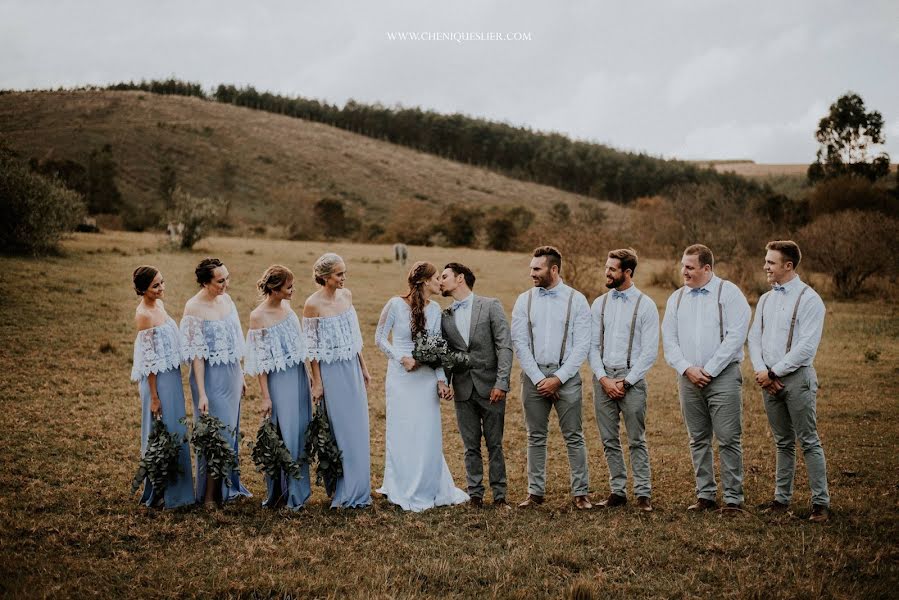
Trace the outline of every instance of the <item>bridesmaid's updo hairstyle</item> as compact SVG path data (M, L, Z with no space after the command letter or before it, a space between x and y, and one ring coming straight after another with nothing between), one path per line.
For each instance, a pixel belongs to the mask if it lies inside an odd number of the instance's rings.
M262 276L257 282L257 287L264 298L279 290L286 284L294 279L293 273L286 267L281 265L276 264L268 267Z
M143 296L146 292L159 272L159 270L153 266L147 265L143 265L136 268L133 273L133 284L135 292L139 296Z
M408 275L408 280L409 291L403 298L408 299L410 307L411 317L411 331L413 337L426 330L425 303L423 288L426 281L433 277L437 270L436 266L430 262L422 261L414 263Z
M340 263L344 263L343 259L335 253L327 253L318 258L313 267L313 274L315 282L319 285L324 286L328 277L332 274Z
M199 262L195 270L195 274L197 282L201 287L211 282L213 278L213 273L216 268L224 266L223 262L217 258L208 257Z

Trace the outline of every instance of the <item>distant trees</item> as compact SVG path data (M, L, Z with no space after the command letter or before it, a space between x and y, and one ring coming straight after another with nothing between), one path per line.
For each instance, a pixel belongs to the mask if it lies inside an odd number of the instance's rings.
M115 179L117 172L117 166L113 158L111 145L107 143L91 152L88 162L86 188L86 199L88 211L92 214L104 213L117 214L121 211L123 204L122 196L116 185Z
M460 162L479 165L518 179L536 182L585 195L625 203L640 197L654 195L673 185L692 183L716 183L729 190L760 192L762 188L758 184L733 174L722 174L684 162L619 151L604 145L577 141L556 133L544 133L460 114L446 115L418 108L386 107L380 104L369 105L351 100L342 107L300 97L288 97L257 90L251 86L219 85L210 98L216 101L323 123ZM108 89L140 89L156 93L179 93L207 98L195 84L167 80L163 82L147 82L119 84Z
M820 146L817 152L817 160L808 167L808 179L813 182L840 176L851 175L863 177L873 181L889 174L890 167L889 156L883 152L873 155L871 147L885 142L882 130L884 122L881 114L877 111L866 111L864 102L858 94L850 92L838 98L830 107L829 113L820 120L816 134Z
M81 195L63 186L58 180L49 178L33 171L27 166L18 162L12 153L0 146L0 235L0 250L38 255L54 251L62 235L75 229L84 217L85 206Z

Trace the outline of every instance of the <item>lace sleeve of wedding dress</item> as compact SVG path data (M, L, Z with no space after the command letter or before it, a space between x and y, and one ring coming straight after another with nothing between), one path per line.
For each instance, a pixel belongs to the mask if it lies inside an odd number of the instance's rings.
M436 337L442 337L441 322L441 318L440 305L433 301L432 300L428 308L432 313L430 321L428 325L429 334ZM442 367L438 367L434 370L438 380L444 383L449 382Z
M375 343L389 359L399 361L401 357L393 344L389 342L388 338L394 326L396 318L394 308L395 298L392 298L384 307L380 316L375 335Z
M172 329L165 324L138 332L135 341L131 377L132 381L137 381L151 374L177 368L181 362L181 353L177 330L172 323Z
M209 349L206 339L203 324L203 320L194 316L187 315L182 318L180 325L182 356L184 362L189 362L196 358L209 358Z

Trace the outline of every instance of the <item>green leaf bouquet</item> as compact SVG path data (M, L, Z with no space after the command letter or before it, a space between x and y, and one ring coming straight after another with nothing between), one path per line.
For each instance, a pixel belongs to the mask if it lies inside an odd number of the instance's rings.
M301 463L292 459L291 455L280 434L270 417L263 420L258 430L255 443L251 441L248 445L252 453L252 459L258 471L264 473L273 480L279 478L282 471L289 476L297 480L302 479Z
M233 485L231 480L232 474L239 474L239 469L237 453L235 449L222 433L224 431L239 435L233 429L229 428L219 419L208 413L201 415L197 421L191 425L188 435L188 440L194 448L197 458L203 457L206 461L206 471L208 475L217 480L223 480L228 488ZM186 416L180 422L187 423Z
M310 464L317 459L316 476L316 484L324 486L329 497L334 495L338 479L343 476L342 453L338 447L328 418L324 398L315 408L314 415L306 431L304 455L301 460L304 464Z
M169 432L161 418L154 418L146 449L141 459L132 483L132 494L138 490L145 479L149 480L157 497L162 497L170 481L174 479L182 470L179 464L179 458L183 440L182 436Z

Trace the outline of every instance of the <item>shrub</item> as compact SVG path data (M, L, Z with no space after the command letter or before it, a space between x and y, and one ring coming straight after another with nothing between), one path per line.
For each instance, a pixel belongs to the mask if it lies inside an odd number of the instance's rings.
M450 246L475 247L477 239L478 222L483 216L479 209L467 207L463 205L453 205L449 209L441 227L441 231Z
M824 215L799 231L798 240L803 250L803 255L814 268L831 276L837 297L851 298L857 295L866 280L876 274L891 276L896 274L897 269L896 256L899 252L899 219L884 215L853 210Z
M808 199L810 215L813 219L823 215L847 210L876 211L893 216L899 216L899 203L886 191L865 178L852 176L845 176L820 182L811 192Z
M75 192L67 189L56 181L30 171L28 167L21 164L8 152L0 148L0 247L7 251L37 255L55 251L59 240L64 233L74 230L84 217L85 207L82 197Z
M183 224L180 246L183 249L190 249L201 239L206 236L211 228L217 221L219 217L219 206L209 198L194 196L184 191L179 187L173 193L173 199L175 206L172 220Z

